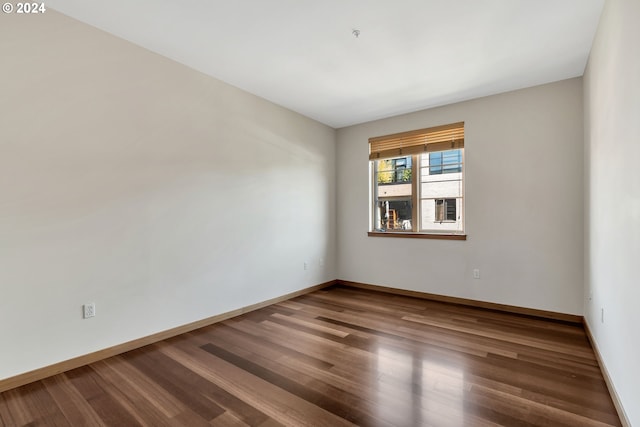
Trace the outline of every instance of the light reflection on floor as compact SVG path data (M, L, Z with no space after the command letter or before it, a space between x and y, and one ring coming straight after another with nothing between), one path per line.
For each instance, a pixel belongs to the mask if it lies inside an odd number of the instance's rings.
M407 351L379 344L376 350L376 369L378 374L375 400L378 418L391 422L395 425L420 426L436 425L441 426L465 426L465 418L463 409L465 388L464 369L441 362L430 360L423 354L413 354Z

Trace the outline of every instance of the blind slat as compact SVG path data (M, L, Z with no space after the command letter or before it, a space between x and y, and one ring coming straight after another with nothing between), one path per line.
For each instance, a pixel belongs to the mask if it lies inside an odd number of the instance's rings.
M372 160L416 154L427 152L440 151L460 148L464 148L464 122L461 122L452 124L417 130L389 135L369 138L370 153L369 158Z

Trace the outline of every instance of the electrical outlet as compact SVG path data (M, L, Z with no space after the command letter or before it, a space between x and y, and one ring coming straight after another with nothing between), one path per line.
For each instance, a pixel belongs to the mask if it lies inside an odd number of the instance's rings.
M96 316L96 312L95 303L89 303L83 305L83 318L85 319Z
M478 269L474 269L473 272L473 278L476 279L480 279L480 270Z
M303 264L303 268L304 270L308 270L308 262L305 261Z
M601 308L601 323L604 323L604 308Z
M319 267L321 267L321 268L325 266L325 262L324 258L320 258L319 263Z

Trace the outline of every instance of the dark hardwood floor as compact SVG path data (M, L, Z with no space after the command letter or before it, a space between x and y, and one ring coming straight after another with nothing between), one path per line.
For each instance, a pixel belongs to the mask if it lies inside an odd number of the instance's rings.
M0 425L5 426L301 426L583 426L621 425L582 326L353 288L336 286L283 302L202 329L0 394Z

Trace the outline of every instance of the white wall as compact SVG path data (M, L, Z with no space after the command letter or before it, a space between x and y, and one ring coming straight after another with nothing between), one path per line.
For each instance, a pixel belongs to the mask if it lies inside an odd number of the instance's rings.
M640 425L640 334L637 329L640 324L640 280L637 269L640 259L640 113L640 57L637 52L640 39L640 2L636 0L608 0L605 6L584 77L586 162L585 171L586 209L589 214L586 219L585 260L585 316L631 425ZM600 316L604 308L604 322Z
M581 77L559 82L340 129L337 133L338 201L338 278L346 280L573 314L582 314L583 277L583 114ZM368 237L369 209L368 138L460 121L465 121L465 210L467 241L454 241ZM473 280L473 268L480 268L481 279Z
M327 127L50 10L45 15L0 15L0 254L0 379L321 283L335 278L335 131ZM95 301L98 315L90 320L81 320L81 304Z

